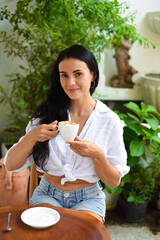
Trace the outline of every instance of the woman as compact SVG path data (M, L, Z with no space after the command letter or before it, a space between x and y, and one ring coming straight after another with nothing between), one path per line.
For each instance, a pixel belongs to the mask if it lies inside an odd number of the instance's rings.
M56 62L51 75L51 88L47 98L41 105L26 128L26 134L10 149L5 158L5 163L8 170L16 170L20 171L35 162L38 171L45 172L42 179L30 200L31 204L48 203L60 207L64 207L86 211L98 218L104 221L105 217L105 196L99 183L100 178L106 184L112 188L118 186L121 178L130 170L126 163L126 153L123 141L123 132L119 117L106 106L102 102L94 100L91 96L98 84L99 76L98 66L94 55L87 49L79 45L74 45L61 52ZM64 120L71 120L79 123L79 131L74 141L65 142L57 131L57 126L58 122Z

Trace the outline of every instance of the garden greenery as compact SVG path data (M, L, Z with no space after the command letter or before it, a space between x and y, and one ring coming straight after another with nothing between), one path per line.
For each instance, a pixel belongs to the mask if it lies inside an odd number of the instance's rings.
M122 188L122 195L126 198L128 202L141 203L145 202L147 200L151 200L154 195L159 184L160 168L160 127L159 129L160 121L160 114L153 106L144 104L142 101L139 107L139 105L133 102L128 103L123 105L128 109L127 114L118 113L118 114L125 124L124 131L123 135L128 157L127 160L127 165L130 166L130 171L127 175L123 177L124 186Z
M143 203L146 201L151 200L156 196L156 192L159 187L160 175L160 119L160 114L153 106L144 104L144 102L140 102L140 106L132 101L128 103L123 105L128 109L126 114L115 111L123 121L125 125L123 135L126 151L127 149L127 165L130 166L130 171L122 178L121 182L118 187L111 189L106 185L104 186L108 192L116 195L122 192L121 194L128 202L139 203Z
M128 13L129 8L126 2L121 3L117 0L57 0L18 0L14 11L12 13L6 6L0 8L0 21L6 20L11 24L12 28L11 32L2 31L0 34L0 42L4 44L6 55L12 59L19 58L20 62L18 71L7 76L9 79L9 89L0 86L0 104L9 104L11 109L9 118L11 122L12 127L20 130L20 136L24 133L25 126L38 105L43 101L46 96L49 85L48 76L58 54L67 47L73 44L81 44L91 50L96 56L99 61L101 56L105 49L115 47L122 43L122 37L129 38L134 42L138 41L140 45L149 46L154 44L144 37L137 33L134 23L135 13Z

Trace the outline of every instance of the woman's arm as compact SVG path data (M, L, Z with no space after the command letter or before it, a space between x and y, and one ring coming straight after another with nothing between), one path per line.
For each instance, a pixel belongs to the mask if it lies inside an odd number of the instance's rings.
M119 185L120 179L120 174L118 170L110 164L105 155L102 149L97 146L96 144L86 140L81 139L78 137L76 137L76 141L68 142L70 145L70 147L73 151L81 156L85 157L89 157L92 158L94 164L98 175L101 180L111 188L113 188Z
M21 168L25 163L32 149L37 141L42 142L43 142L52 138L56 137L58 133L56 130L57 130L57 125L56 127L57 121L52 122L54 123L48 124L43 124L36 127L30 131L24 136L20 142L19 142L13 147L8 151L6 162L6 166L9 171L10 171Z

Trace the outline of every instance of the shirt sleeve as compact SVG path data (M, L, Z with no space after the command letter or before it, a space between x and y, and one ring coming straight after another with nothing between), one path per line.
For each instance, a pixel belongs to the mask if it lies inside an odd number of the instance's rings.
M120 120L118 116L117 115L117 119L114 122L110 131L110 135L107 148L107 158L110 163L119 171L121 177L122 177L128 173L130 169L129 165L128 167L127 164L127 154L124 143L123 138L123 128L122 124L123 124Z
M20 172L27 168L31 166L34 161L32 155L29 155L29 156L26 161L25 163L21 168L13 170L15 172ZM26 134L38 125L35 123L38 121L30 121L27 126L26 129ZM14 144L7 152L4 158L4 164L6 168L6 162L9 151L21 141L24 137L25 136L22 136L17 143Z

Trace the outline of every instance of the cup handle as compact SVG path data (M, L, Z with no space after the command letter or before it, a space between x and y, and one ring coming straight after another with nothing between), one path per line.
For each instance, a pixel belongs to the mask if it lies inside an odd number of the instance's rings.
M57 126L57 130L54 132L59 132L59 125L54 125Z

